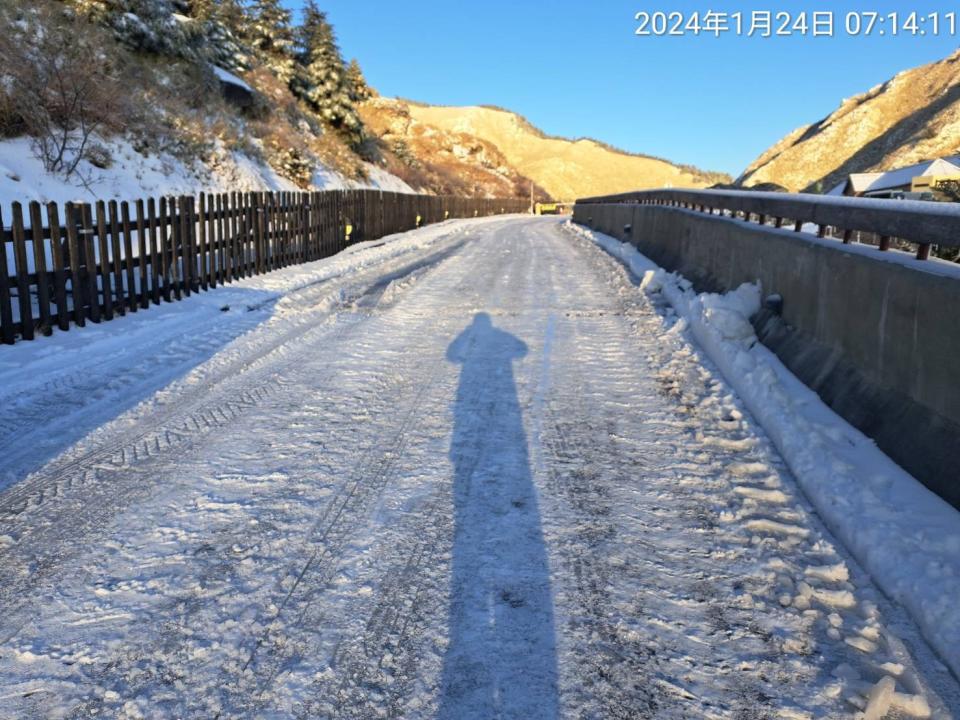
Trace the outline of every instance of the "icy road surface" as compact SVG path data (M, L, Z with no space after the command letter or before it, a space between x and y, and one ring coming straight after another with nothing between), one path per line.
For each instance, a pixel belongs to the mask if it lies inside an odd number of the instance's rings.
M646 299L622 265L554 220L515 218L445 224L315 263L112 323L127 342L88 365L38 354L25 374L9 368L0 449L8 459L6 490L0 497L0 718L734 718L952 718L957 709L957 686L900 610L890 605L813 514L776 451L662 304ZM32 343L83 343L83 331Z

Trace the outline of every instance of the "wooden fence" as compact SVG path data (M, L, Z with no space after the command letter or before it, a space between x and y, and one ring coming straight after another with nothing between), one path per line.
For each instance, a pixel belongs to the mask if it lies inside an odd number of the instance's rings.
M0 230L4 252L0 252L0 341L6 344L78 325L97 323L244 278L291 265L329 257L355 242L373 239L447 219L529 211L527 201L519 199L476 199L361 190L306 192L237 192L117 202L28 204L13 203L9 218L4 218L0 207Z

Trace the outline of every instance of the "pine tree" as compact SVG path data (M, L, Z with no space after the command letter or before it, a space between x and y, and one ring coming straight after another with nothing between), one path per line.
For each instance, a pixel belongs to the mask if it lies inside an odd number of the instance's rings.
M346 71L346 80L349 90L351 98L354 102L364 102L375 96L375 92L368 84L356 59L352 59Z
M299 74L295 90L327 123L346 134L352 144L356 145L363 141L363 127L354 107L346 68L332 28L324 13L320 11L313 0L308 0L304 10L303 22L299 30L300 51L298 57L302 70Z
M201 22L208 22L214 20L217 12L218 4L216 0L188 0L185 9L185 14Z
M234 72L244 72L251 69L254 64L250 50L242 39L248 27L248 14L238 0L191 0L195 6L195 11L206 16L205 33L209 60L214 64Z
M205 45L202 23L183 15L183 11L188 11L189 0L66 0L69 6L83 16L110 28L117 39L132 50L197 60L204 57Z
M294 33L291 23L291 14L279 4L279 0L253 0L250 7L249 20L246 30L246 38L265 64L272 69L283 82L289 83L293 80L295 72L294 47Z
M239 0L173 0L178 11L198 24L203 38L203 59L222 68L236 72L244 72L250 69L253 64L250 51L240 39L248 26L247 15Z

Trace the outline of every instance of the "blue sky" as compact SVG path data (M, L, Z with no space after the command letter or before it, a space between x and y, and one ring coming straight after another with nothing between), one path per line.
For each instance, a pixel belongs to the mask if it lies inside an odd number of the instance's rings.
M824 10L827 6L794 3L764 4L628 3L617 0L533 2L490 0L479 2L320 0L334 25L345 57L357 57L370 83L385 95L406 97L434 104L493 104L515 110L548 133L573 137L591 136L625 149L737 174L759 153L795 127L823 118L844 98L866 90L902 70L950 55L958 41L950 35L849 37L841 31L847 11L946 13L952 6L919 1L909 7L893 2L833 4L839 23L835 37L746 38L734 36L636 37L634 15L640 10L690 13L711 10L732 12ZM298 8L298 0L287 0L288 7Z

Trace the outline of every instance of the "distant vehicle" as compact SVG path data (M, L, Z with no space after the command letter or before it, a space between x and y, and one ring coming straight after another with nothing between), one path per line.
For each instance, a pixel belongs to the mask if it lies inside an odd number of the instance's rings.
M553 215L560 214L561 210L559 203L537 203L535 209L537 215Z

